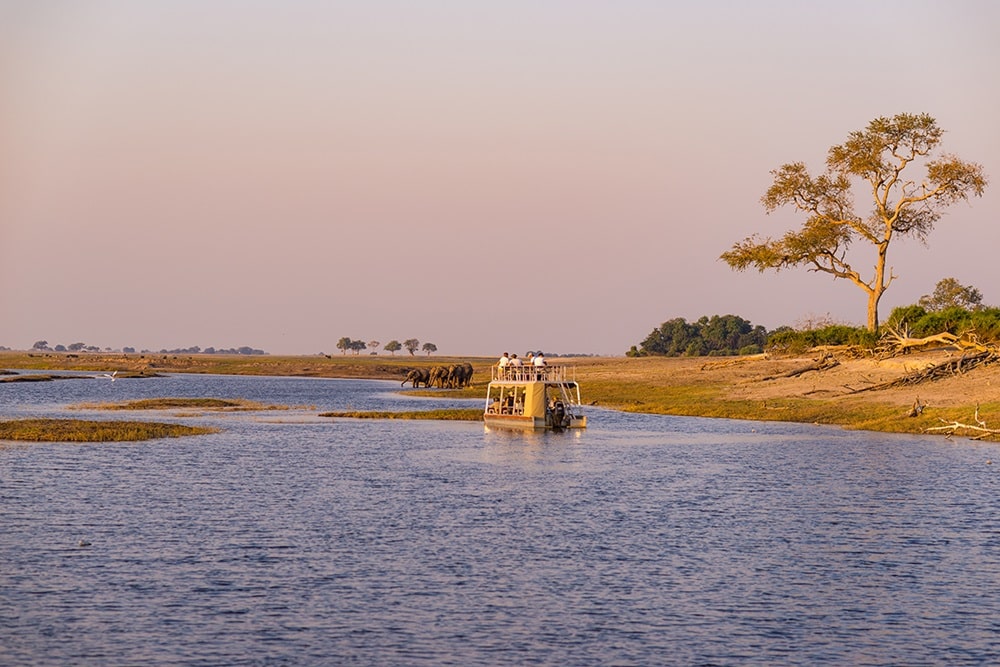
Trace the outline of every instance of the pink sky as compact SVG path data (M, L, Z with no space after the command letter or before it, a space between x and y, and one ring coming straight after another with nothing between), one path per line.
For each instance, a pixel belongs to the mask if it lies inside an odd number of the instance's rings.
M197 2L185 0L26 2L0 4L0 345L24 350L38 340L143 349L252 346L277 354L333 353L339 337L433 341L441 354L489 355L540 348L551 353L622 354L666 319L732 313L769 328L827 315L844 323L863 324L866 300L858 287L803 271L734 273L717 257L753 231L778 236L799 221L789 213L766 216L759 202L776 167L800 159L818 172L828 149L878 116L929 112L946 131L944 149L1000 175L999 3L983 1L771 2L548 1ZM889 251L898 278L882 300L881 313L915 301L946 276L980 288L988 304L1000 304L995 248L1000 247L1000 194L995 183L982 198L950 208L925 247L906 240Z

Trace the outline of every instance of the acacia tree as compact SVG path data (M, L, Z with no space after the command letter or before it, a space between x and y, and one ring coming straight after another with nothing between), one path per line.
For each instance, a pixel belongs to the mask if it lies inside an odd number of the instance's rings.
M982 166L947 154L933 157L944 132L928 114L899 114L891 118L880 117L870 122L866 130L852 132L845 143L829 148L825 172L814 178L802 162L786 164L771 173L775 180L761 200L768 213L788 205L807 216L802 227L776 240L753 235L738 243L720 257L735 270L742 271L752 266L761 272L800 266L850 281L867 293L867 329L878 331L878 302L896 276L887 264L887 252L895 236L911 237L924 242L946 206L983 194L987 182ZM855 240L869 244L875 253L874 273L866 280L847 257L847 251ZM855 213L852 190L859 182L870 193L874 205L870 213L864 217ZM903 172L910 167L926 169L920 181Z
M426 352L428 356L432 353L437 351L437 346L433 343L428 342L423 344L421 349Z
M401 349L402 347L398 340L395 339L385 344L384 349L389 352L394 356L395 352Z
M419 340L414 338L404 340L403 345L407 350L411 356L414 355L415 351L419 348L420 344Z

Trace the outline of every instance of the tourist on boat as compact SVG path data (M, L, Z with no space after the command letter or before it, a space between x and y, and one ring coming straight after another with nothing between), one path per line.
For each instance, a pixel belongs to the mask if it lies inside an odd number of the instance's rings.
M544 370L543 370L546 365L546 361L542 352L543 351L539 351L537 355L535 355L532 361L532 364L536 370L536 380L541 380L544 374Z
M523 362L518 356L517 354L512 354L508 365L507 372L512 375L515 376L514 379L519 379Z
M506 368L510 362L509 352L504 352L500 358L497 365L498 371L498 377L504 377L507 372Z

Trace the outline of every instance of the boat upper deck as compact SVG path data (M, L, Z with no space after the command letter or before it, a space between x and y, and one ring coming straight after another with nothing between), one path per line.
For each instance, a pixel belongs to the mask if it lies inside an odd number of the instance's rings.
M564 365L548 365L539 367L529 366L513 366L509 365L504 367L493 366L491 382L498 383L522 384L530 382L564 383L575 382L575 367Z

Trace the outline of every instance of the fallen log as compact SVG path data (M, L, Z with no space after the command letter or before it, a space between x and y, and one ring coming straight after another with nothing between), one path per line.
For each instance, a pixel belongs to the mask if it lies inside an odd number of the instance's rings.
M710 370L727 367L753 361L760 361L769 359L769 356L766 352L752 355L745 355L718 361L711 361L707 362L701 366L701 370Z
M822 371L839 365L840 363L832 354L828 354L810 364L782 373L768 376L759 379L758 381L767 381L776 379L797 377L805 373L815 371Z

